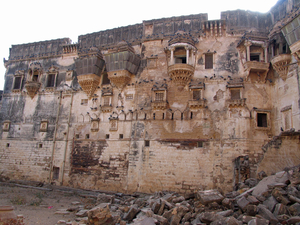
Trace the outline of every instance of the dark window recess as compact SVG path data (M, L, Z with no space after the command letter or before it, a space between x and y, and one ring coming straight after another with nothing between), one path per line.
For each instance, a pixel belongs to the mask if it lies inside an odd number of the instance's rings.
M108 84L110 84L110 80L108 78L108 74L107 73L103 73L103 77L102 82L103 85Z
M75 137L77 139L79 139L79 134L76 134Z
M6 147L10 147L10 143L8 143L7 142Z
M231 100L240 99L240 89L234 89L230 91L231 93Z
M285 54L287 53L287 47L285 43L282 48L282 53Z
M48 74L46 87L54 87L55 85L55 74Z
M257 113L257 127L267 127L267 114L265 113Z
M21 87L21 81L22 77L15 77L14 85L13 89L20 89Z
M200 148L204 147L203 146L203 141L198 141L197 143L197 147Z
M213 54L205 54L205 69L212 69L213 67Z
M183 113L181 113L181 120L183 120Z
M144 119L145 121L147 118L147 114L145 112Z
M149 140L145 140L145 147L149 147L150 145L150 141Z
M43 146L44 145L40 143L39 146L39 148L42 148Z
M201 96L201 94L200 90L194 90L193 93L193 100L200 100Z
M155 113L153 113L153 120L155 120Z
M119 134L119 139L123 139L123 134Z
M165 118L165 114L163 112L162 117L163 120Z
M260 55L258 54L250 54L250 61L258 61L258 63L260 59Z
M186 64L186 57L184 56L182 57L175 57L175 64Z
M171 120L175 119L174 118L174 113L172 113Z
M107 133L105 138L108 139L109 139L110 135L108 134Z
M191 112L190 115L190 119L193 119L193 112Z
M32 81L37 82L38 82L38 71L34 71Z
M59 178L59 172L60 168L58 167L53 167L53 178L54 180L58 180Z
M89 134L86 134L86 139L89 139L90 138Z

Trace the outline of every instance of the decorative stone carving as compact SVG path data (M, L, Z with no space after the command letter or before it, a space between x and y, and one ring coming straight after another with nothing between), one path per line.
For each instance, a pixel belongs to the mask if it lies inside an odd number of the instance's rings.
M48 120L42 120L40 126L40 132L47 132L48 126Z
M4 132L8 132L9 131L11 122L8 120L7 120L3 122L3 130Z
M194 73L194 69L195 70L193 66L186 64L175 64L170 66L169 65L168 72L169 76L172 80L175 83L179 86L185 86L188 81L190 80Z
M27 91L28 95L32 98L33 98L39 89L41 85L41 83L33 81L27 81L25 84L25 88Z
M274 57L273 57L271 61L272 65L276 71L283 80L286 80L287 76L287 75L289 68L288 64L290 64L292 58L291 54L281 54Z
M99 130L99 119L92 119L91 122L91 131L96 132Z
M82 88L85 93L87 94L88 98L91 98L99 84L100 84L100 76L99 76L95 74L85 74L87 75L82 75L78 76L78 82Z
M151 102L151 106L153 110L164 110L166 109L168 104L167 103L166 101L153 101L155 102Z
M66 73L66 81L70 81L73 80L73 70L67 70Z
M117 131L118 129L118 119L116 118L111 118L109 124L110 122L110 126L109 130L112 131Z
M246 98L241 98L243 99L232 99L226 100L226 103L227 107L240 107L245 106Z
M129 71L125 70L120 70L116 71L108 72L108 79L120 90L121 90L128 84L131 79L131 75L132 75Z
M189 100L188 105L189 103L189 108L191 109L195 109L202 108L206 107L206 101L205 99L201 99L199 100Z

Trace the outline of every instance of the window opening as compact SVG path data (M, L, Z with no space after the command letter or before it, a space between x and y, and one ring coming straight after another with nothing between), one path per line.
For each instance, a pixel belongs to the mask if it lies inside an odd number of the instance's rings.
M38 82L38 71L34 71L33 76L33 77L32 81L37 82Z
M255 61L259 62L260 60L260 54L258 53L250 53L250 61Z
M160 102L163 101L164 97L164 93L160 92L156 93L155 94L155 101L156 101Z
M145 147L149 147L150 145L150 141L149 140L145 140Z
M79 139L79 134L76 134L75 137L77 139Z
M10 147L10 143L8 143L7 142L6 147Z
M21 81L22 77L15 77L15 80L13 89L20 89L21 87Z
M86 139L89 139L89 134L86 134Z
M240 89L234 89L230 90L231 94L231 100L240 99Z
M42 148L43 146L44 145L40 143L39 146L39 148Z
M181 113L181 120L183 120L183 113Z
M119 134L119 139L123 139L123 134Z
M193 117L193 112L191 112L190 115L190 119L194 118Z
M212 69L213 67L213 54L205 54L205 69Z
M172 120L174 119L174 113L172 113L171 121Z
M104 106L109 106L110 99L108 98L110 97L104 97Z
M201 94L200 90L194 90L193 93L193 100L200 100L201 96Z
M46 87L54 87L55 85L55 74L48 74Z
M203 146L203 141L198 141L197 143L197 147L200 148L204 147Z
M105 138L108 139L109 139L110 135L108 134L107 133Z
M155 113L153 113L153 120L155 120Z
M60 168L58 167L53 167L53 178L54 180L58 180L59 178L59 172Z
M162 114L162 119L164 119L165 115L165 113Z
M267 127L267 114L265 113L257 113L257 127Z

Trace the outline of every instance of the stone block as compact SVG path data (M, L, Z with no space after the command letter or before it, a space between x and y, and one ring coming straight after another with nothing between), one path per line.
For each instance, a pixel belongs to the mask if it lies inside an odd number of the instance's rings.
M272 213L275 206L278 202L276 200L273 196L270 196L268 199L263 202L263 206L264 204Z
M237 204L241 210L242 209L244 212L246 209L247 205L251 204L250 203L245 197L243 197L237 200Z
M287 223L290 225L298 224L300 221L300 217L298 216L294 216L296 217L292 217L287 220Z
M248 223L248 225L264 225L269 224L269 221L265 219L253 218L255 219L250 220Z
M264 218L264 219L269 220L270 224L277 224L279 221L278 220L267 207L261 204L259 205L258 206L258 214Z
M200 221L206 223L211 223L216 220L220 220L224 219L222 220L226 219L222 216L218 215L214 212L203 212L205 213L201 213L199 217Z
M248 206L247 204L246 210L245 210L248 216L255 216L257 213L257 206L255 205L249 204Z
M75 214L77 217L86 217L88 214L88 210L81 210Z
M217 214L223 216L224 217L228 217L233 214L233 210L227 210L225 211L217 212Z
M221 203L224 198L220 193L219 191L215 190L209 190L205 191L198 191L197 193L197 197L201 202L202 204L206 205L212 202L216 202Z
M247 199L250 203L251 204L258 205L260 202L257 198L251 195L252 196L248 196Z
M290 213L292 216L296 216L300 215L300 204L299 203L295 203L288 208Z
M141 210L137 208L137 207L133 205L134 206L131 206L128 212L123 215L123 220L125 220L130 221L134 219L136 215L136 214Z
M283 214L287 214L288 213L287 206L283 204L279 203L277 204L276 204L273 214L275 215L273 216L277 216L276 217Z

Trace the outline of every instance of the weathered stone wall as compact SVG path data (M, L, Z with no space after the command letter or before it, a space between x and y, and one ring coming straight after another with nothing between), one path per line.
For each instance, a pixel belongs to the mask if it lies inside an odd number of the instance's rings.
M276 17L281 18L294 3L285 1L265 14L238 10L223 12L221 20L207 22L207 14L202 14L145 21L141 24L88 34L79 36L79 44L70 44L68 39L63 39L13 46L9 60L5 61L6 71L5 77L6 81L0 112L0 173L13 179L35 180L82 188L130 192L153 192L159 190L166 190L191 193L197 189L221 188L229 192L239 181L236 174L240 172L240 160L244 163L242 179L253 177L262 170L270 174L292 164L298 164L299 139L287 136L281 138L280 151L269 142L281 133L300 129L298 57L290 55L291 61L286 74L276 72L270 53L274 40L267 37ZM106 64L95 74L76 73L75 59L88 59L90 56L119 66L112 70ZM130 70L127 62L138 58L135 64L138 69ZM131 53L126 60L120 52L126 51ZM49 45L56 51L41 51ZM83 60L87 69L93 60ZM54 85L49 87L50 77L54 78ZM15 83L21 79L20 87ZM212 61L208 66L209 57Z

